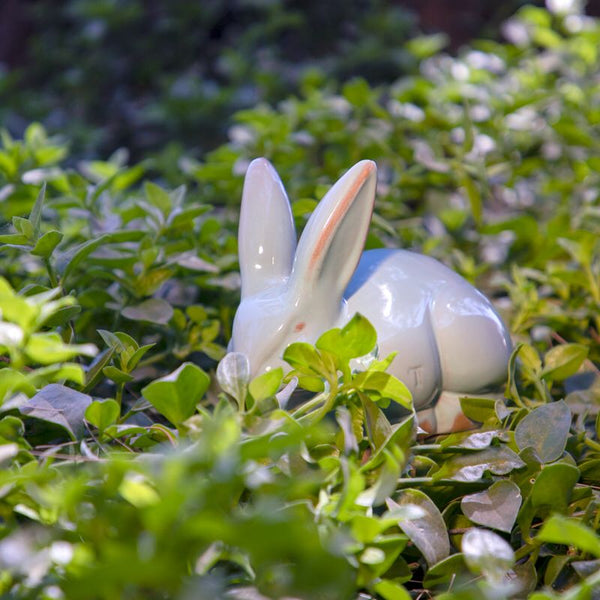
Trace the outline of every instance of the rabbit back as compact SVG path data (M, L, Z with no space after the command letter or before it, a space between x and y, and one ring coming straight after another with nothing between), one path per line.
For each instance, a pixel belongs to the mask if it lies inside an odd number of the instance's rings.
M487 298L456 273L430 257L403 250L380 250L365 251L345 293L346 313L350 316L357 312L364 314L377 330L380 355L384 356L394 351L399 352L389 370L407 385L412 392L415 407L418 411L431 405L442 391L465 393L482 392L505 378L511 345L507 330Z

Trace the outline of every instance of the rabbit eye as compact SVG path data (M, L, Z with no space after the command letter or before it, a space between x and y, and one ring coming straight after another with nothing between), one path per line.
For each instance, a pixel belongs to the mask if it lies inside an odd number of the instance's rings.
M306 324L305 322L300 322L298 323L297 323L294 329L295 332L299 332L303 330L305 328Z

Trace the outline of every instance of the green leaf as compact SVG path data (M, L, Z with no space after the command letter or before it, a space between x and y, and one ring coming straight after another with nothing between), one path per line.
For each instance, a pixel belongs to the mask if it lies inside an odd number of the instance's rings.
M368 83L364 78L354 78L343 86L342 93L345 98L353 105L359 107L366 106L370 101L372 93Z
M357 389L371 395L375 395L382 399L389 399L401 405L408 410L412 410L412 395L406 386L399 380L390 374L385 372L377 371L365 371L355 376L352 381L352 385Z
M236 400L240 409L243 409L250 379L250 365L247 355L237 352L230 352L219 362L216 373L217 379L222 389Z
M51 230L41 236L31 251L33 255L41 256L43 258L47 258L51 256L57 246L63 238L63 234L55 230Z
M596 234L583 230L578 230L577 235L578 239L558 238L557 243L567 251L575 261L579 263L583 266L587 266L591 265L594 253L594 249L598 242L598 238Z
M542 371L542 378L554 381L561 381L576 373L588 356L588 347L578 344L563 344L554 347L545 354L544 361L544 367Z
M5 244L13 246L25 246L29 245L30 241L27 237L19 233L14 234L8 234L0 235L0 244Z
M147 344L136 349L134 353L130 357L127 362L126 367L128 372L132 372L136 367L143 356L157 344L153 343L151 344Z
M200 205L198 206L193 206L178 210L177 209L170 214L167 222L170 229L182 228L185 227L192 228L194 223L195 218L205 213L212 208L210 205Z
M380 465L387 449L393 449L393 451L402 451L404 455L408 454L410 445L414 439L415 432L414 421L414 413L406 417L401 421L391 425L387 437L378 446L376 445L372 456L366 463L362 465L361 470L366 472ZM382 429L378 434L382 436L387 429L384 425Z
M19 234L23 235L27 239L34 242L34 231L33 226L29 220L25 218L16 216L12 220L13 226Z
M139 321L145 321L163 325L168 323L173 315L173 308L169 303L162 299L157 298L153 298L144 301L136 306L129 306L122 310L123 316L129 319Z
M399 355L397 351L390 353L386 358L379 360L373 360L368 366L368 371L386 371L393 361L396 356Z
M394 492L403 467L402 462L397 458L403 458L402 454L396 447L391 450L385 449L382 452L383 464L379 467L377 479L373 485L361 492L356 501L357 505L371 507L378 506L384 503ZM347 427L344 431L345 439L347 439ZM355 449L358 450L356 439L354 439Z
M115 351L115 347L110 347L97 356L93 363L90 366L86 374L85 386L83 391L87 392L94 388L100 379L104 368L109 364Z
M73 319L82 311L82 307L78 305L71 305L69 306L65 306L55 311L52 315L48 317L44 323L46 327L56 328L61 326Z
M356 313L348 323L342 328L334 328L322 334L315 344L318 349L327 351L337 356L346 361L351 359L360 357L370 353L375 347L377 340L377 335L375 329L367 319L359 313Z
M516 469L526 466L524 461L514 452L506 446L491 447L481 451L471 452L461 455L454 456L442 463L440 468L433 475L434 479L452 479L458 481L477 481L488 471L495 475L505 475Z
M536 538L536 541L568 545L573 546L584 552L590 553L597 557L600 557L600 537L591 529L582 523L579 519L569 518L559 515L554 515L545 522Z
M375 591L385 600L410 600L411 596L407 590L400 584L387 579L383 579L374 586Z
M457 575L463 572L466 567L464 557L462 553L455 553L437 563L429 568L423 580L424 587L430 588L450 583L456 579Z
M57 362L65 361L80 355L93 356L97 353L97 348L92 344L64 344L60 336L56 333L47 332L49 333L36 333L30 336L27 344L24 350L29 359L35 363L44 364L49 364Z
M160 496L151 484L142 476L136 476L132 474L123 479L119 487L119 492L122 497L135 507L139 509L155 505L160 502Z
M377 450L383 446L389 438L392 433L392 427L389 421L380 407L367 396L366 394L359 392L359 396L365 413L365 423L367 430L368 438L373 450Z
M104 375L113 381L118 384L124 384L129 382L135 379L131 375L113 366L105 366L102 371Z
M249 391L256 402L260 402L275 395L281 386L283 375L283 369L279 367L254 378L249 384Z
M566 403L562 400L540 406L529 413L520 421L515 429L515 441L520 451L529 447L533 448L540 460L544 463L552 462L561 456L566 445L571 423L571 413Z
M482 223L482 217L483 205L481 193L478 187L466 170L463 170L460 177L460 183L465 189L469 202L473 219L478 226Z
M39 237L41 222L41 218L43 205L45 200L46 188L46 183L44 182L42 186L32 209L30 215L29 219L32 225L33 229L33 236L36 241Z
M492 418L496 418L496 400L491 398L471 397L463 397L459 399L461 408L461 410L466 417L475 422L483 423Z
M157 185L147 180L144 184L144 190L146 197L150 203L161 211L165 217L171 212L172 202L168 193L163 189Z
M5 279L0 276L0 311L3 321L7 321L15 324L21 327L24 331L29 332L32 323L38 315L38 309L21 296L17 295Z
M399 521L398 525L411 540L423 555L429 565L433 565L446 558L450 553L450 545L446 526L439 510L431 499L424 492L411 488L400 493L396 501L388 499L387 504L389 511L407 505L415 505L424 511L424 516L413 519Z
M134 242L140 240L146 236L145 231L117 231L119 232L107 233L102 235L95 239L86 241L72 250L59 261L58 270L63 274L63 280L68 278L82 261L100 246L116 243Z
M142 389L143 396L164 416L172 423L177 426L191 416L195 411L197 404L207 390L210 383L208 375L200 368L192 363L186 362L170 374L154 381Z
M14 369L8 368L0 369L0 404L11 395L15 393L22 392L30 396L34 394L36 390L35 386L31 383L26 375Z
M137 342L132 338L126 334L120 336L115 333L102 329L97 329L99 334L108 347L120 354L127 353L129 346L132 349L131 354L137 350L138 346Z
M94 401L88 406L85 412L85 417L88 422L95 426L98 430L102 432L108 427L116 422L120 415L120 409L118 403L112 399L105 399L107 400Z
M89 396L58 384L49 384L19 407L20 412L25 415L57 424L67 430L74 440L83 436L85 432L84 419L85 411L92 401Z
M302 373L294 372L290 375L289 373L286 377L286 381L289 381L290 376L292 375L297 378L298 382L298 387L308 391L317 393L322 392L325 388L325 383L322 377L314 375L303 375Z
M499 480L487 489L481 492L465 496L461 499L461 507L464 514L474 523L502 531L510 533L517 517L522 501L520 490L518 486L509 480Z
M0 437L7 441L21 443L23 443L23 437L25 433L25 426L22 420L12 415L4 416L0 421Z
M514 552L510 545L504 539L494 532L478 528L471 528L463 535L461 547L465 561L470 570L477 574L481 573L492 582L499 583L514 564L515 558Z
M580 473L578 468L570 464L563 462L559 462L549 465L545 465L537 477L531 491L530 499L531 503L534 508L545 506L550 508L554 511L566 510L571 498L574 487L579 479Z
M64 380L71 381L79 385L83 385L84 381L84 372L81 365L74 363L63 363L59 364L54 364L36 369L28 373L27 378L37 387L41 387L47 383L56 382L60 383Z
M437 34L417 36L407 41L405 45L406 49L419 59L425 59L437 53L445 47L449 43L448 36L444 33L437 33Z
M536 350L531 346L527 344L520 344L518 352L518 357L521 361L523 373L529 381L534 381L540 376L542 369L542 362Z
M327 373L327 369L324 364L317 350L310 344L303 342L297 342L288 346L285 350L282 358L295 369L301 373L307 375L317 375L322 376Z

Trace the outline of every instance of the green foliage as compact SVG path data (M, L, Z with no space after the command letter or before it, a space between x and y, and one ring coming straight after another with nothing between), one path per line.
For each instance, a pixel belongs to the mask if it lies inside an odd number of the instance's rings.
M156 2L151 8L141 0L71 0L52 5L38 1L21 9L32 30L22 50L29 60L11 72L0 72L0 91L4 87L7 101L0 106L0 118L18 127L21 121L43 120L51 127L69 135L78 150L87 154L124 145L136 153L160 149L174 140L206 150L225 139L231 113L261 101L276 102L299 90L308 81L323 83L329 78L344 79L361 74L376 82L389 80L415 63L402 46L414 24L407 12L379 0L367 4L357 0L330 0L326 10L319 0L252 2L237 0L224 3L219 0ZM65 98L77 98L72 108L65 105ZM167 158L175 147L165 152Z
M600 478L600 320L598 99L600 23L577 14L562 15L526 6L504 26L510 43L478 42L454 58L440 52L440 38L416 38L402 50L419 68L414 75L375 87L365 79L332 81L328 87L306 75L299 95L277 106L260 105L237 114L231 142L195 161L188 156L130 164L127 153L119 150L105 160L68 161L69 145L34 123L20 140L3 134L0 151L0 470L0 594L13 598L265 598L398 599L421 597L461 599L588 597L600 584L598 486ZM485 290L510 324L515 342L504 395L461 398L464 413L480 425L471 431L429 438L418 435L408 388L385 371L393 357L378 356L375 330L358 314L345 327L324 332L315 344L295 343L284 352L290 370L276 369L252 379L245 355L225 352L238 293L235 231L244 165L256 155L268 155L283 175L300 228L327 186L357 159L376 159L380 188L368 246L411 246L438 257ZM135 22L137 3L80 2L80 17ZM271 16L290 15L273 2Z

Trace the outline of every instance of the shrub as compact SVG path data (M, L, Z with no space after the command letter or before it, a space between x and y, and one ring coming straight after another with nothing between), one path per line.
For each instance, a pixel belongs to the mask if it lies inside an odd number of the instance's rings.
M30 124L22 140L3 134L0 155L0 209L3 220L0 291L0 491L0 590L13 598L366 598L401 599L421 595L446 599L514 597L582 599L598 587L600 548L596 492L600 446L597 414L599 341L598 180L598 58L600 23L576 13L563 15L527 6L505 25L509 43L478 42L455 58L439 52L434 39L415 38L405 48L419 64L419 74L375 87L362 78L324 88L306 79L300 96L238 112L230 140L198 161L186 156L152 158L131 165L126 151L70 166L67 143ZM516 343L503 396L462 399L464 413L482 425L478 430L416 441L407 388L384 371L389 357L376 357L374 331L360 316L345 327L356 345L337 352L328 342L341 332L285 350L291 374L275 371L251 380L244 356L224 353L237 296L235 225L244 167L256 154L269 157L284 176L299 228L328 184L355 160L374 157L379 166L378 202L368 246L410 246L439 257L487 292L507 317ZM296 380L314 391L300 406L286 405ZM390 424L383 410L393 401L407 409L406 418ZM351 372L348 359L362 356L362 372Z

